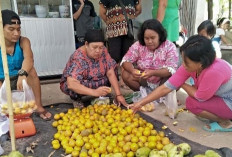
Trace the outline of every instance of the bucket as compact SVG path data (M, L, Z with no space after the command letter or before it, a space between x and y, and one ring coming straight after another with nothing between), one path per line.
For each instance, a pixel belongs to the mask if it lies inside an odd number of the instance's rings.
M45 18L47 15L47 11L46 6L40 5L35 5L35 9L37 17L41 18Z

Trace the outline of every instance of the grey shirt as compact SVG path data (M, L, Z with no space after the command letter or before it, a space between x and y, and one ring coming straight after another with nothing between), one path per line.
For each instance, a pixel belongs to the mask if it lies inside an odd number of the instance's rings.
M74 20L74 23L76 32L76 36L79 37L84 37L86 32L87 32L88 29L92 29L93 27L94 22L94 18L96 15L95 10L94 12L94 7L92 3L93 2L87 1L85 1L85 4L81 13L81 14L77 20ZM80 5L80 3L73 3L73 14L79 9Z

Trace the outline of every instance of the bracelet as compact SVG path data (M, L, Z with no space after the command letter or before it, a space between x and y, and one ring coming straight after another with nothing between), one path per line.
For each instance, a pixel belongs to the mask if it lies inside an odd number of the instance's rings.
M122 96L122 94L117 94L119 95L115 95L117 96L115 97Z

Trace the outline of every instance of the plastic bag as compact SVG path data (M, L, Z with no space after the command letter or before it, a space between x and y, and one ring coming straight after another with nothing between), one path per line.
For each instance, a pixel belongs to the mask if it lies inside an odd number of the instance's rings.
M166 111L169 117L173 119L176 117L178 107L176 95L176 91L174 89L173 91L166 95L164 100L163 101L166 106Z
M23 85L23 91L16 90L12 90L12 99L13 111L14 115L29 114L33 112L36 108L35 99L31 86L30 88L29 86L25 80L22 81ZM3 114L7 115L8 113L8 106L7 101L6 86L5 81L4 81L1 87L0 92L0 101L1 99L0 106L0 112Z
M109 105L110 104L110 100L109 97L101 97L101 96L98 98L96 98L91 101L91 105L97 104L98 105Z
M133 97L132 100L134 103L137 102L148 95L152 90L151 89L146 87L140 86L140 91L136 92L133 93ZM156 102L151 102L145 105L141 108L142 111L146 111L150 112L154 110L155 108L155 106Z

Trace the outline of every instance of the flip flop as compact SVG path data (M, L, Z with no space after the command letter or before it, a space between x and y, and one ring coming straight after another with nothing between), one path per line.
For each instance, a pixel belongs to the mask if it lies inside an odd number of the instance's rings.
M51 112L49 112L45 110L41 112L36 112L36 115L40 117L42 119L46 121L50 121L52 119L53 115L52 117L52 113L50 117L47 117L46 114L49 113ZM43 118L44 117L46 118Z
M216 122L211 123L209 124L210 128L209 128L206 126L203 127L204 130L211 132L232 132L232 127L230 128L223 128Z

